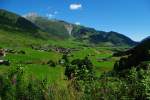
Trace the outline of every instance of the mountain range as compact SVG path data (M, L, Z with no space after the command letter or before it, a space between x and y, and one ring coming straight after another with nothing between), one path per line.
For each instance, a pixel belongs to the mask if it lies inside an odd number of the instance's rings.
M46 40L51 39L62 39L60 40L72 38L77 41L84 42L90 44L100 45L109 46L134 46L139 44L128 37L124 35L113 31L109 32L95 30L94 28L91 28L79 25L74 24L60 20L53 19L49 19L45 17L39 16L27 16L23 17L19 15L12 12L1 9L0 10L0 30L9 30L18 31L19 33L23 33L23 35L27 35L33 37L44 39Z

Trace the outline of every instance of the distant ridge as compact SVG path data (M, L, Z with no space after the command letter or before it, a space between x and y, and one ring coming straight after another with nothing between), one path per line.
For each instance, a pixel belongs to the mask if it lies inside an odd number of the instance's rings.
M28 35L39 38L45 38L49 35L47 34L46 34L40 31L41 29L36 25L30 21L26 19L23 17L11 12L7 11L3 9L0 9L0 29L6 30L7 32L7 30L18 31L21 33L24 32L22 33L26 33L26 35Z
M0 10L0 29L6 29L20 31L25 32L23 33L34 37L36 37L46 39L65 39L74 38L74 40L91 44L107 46L134 46L138 43L134 41L126 36L116 32L110 31L112 32L109 32L99 31L92 28L86 27L83 26L70 23L60 20L51 20L45 17L37 16L39 15L33 16L32 15L23 17L14 13L1 9Z
M138 44L138 45L133 48L131 48L131 49L124 52L119 53L118 55L121 54L121 56L125 56L123 57L119 60L119 63L116 63L115 69L118 70L123 71L121 70L132 69L130 68L135 67L140 68L147 69L149 65L147 65L150 60L150 37L148 37L146 38Z
M78 40L85 41L89 43L98 44L102 44L108 46L119 46L124 45L129 46L133 46L137 44L138 43L134 41L126 36L116 32L110 31L112 32L109 32L99 31L92 28L86 27L79 25L77 25L60 20L52 19L52 20L45 17L37 16L26 16L27 19L31 21L46 32L51 33L53 35L55 35L61 38L69 38L70 36L76 38Z

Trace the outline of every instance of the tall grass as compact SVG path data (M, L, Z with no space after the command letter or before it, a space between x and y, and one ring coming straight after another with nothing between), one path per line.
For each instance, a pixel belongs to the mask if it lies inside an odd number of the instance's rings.
M3 100L81 100L83 96L82 97L82 93L77 92L76 90L70 87L60 87L57 83L51 84L48 83L47 78L40 80L34 77L35 76L30 76L30 78L28 78L26 77L26 73L23 67L21 66L19 66L15 68L12 68L9 72L2 75L0 75L0 99Z

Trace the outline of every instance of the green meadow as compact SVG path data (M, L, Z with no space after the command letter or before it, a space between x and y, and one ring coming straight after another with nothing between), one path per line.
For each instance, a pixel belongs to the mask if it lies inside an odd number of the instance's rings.
M21 50L25 52L25 54L9 53L6 54L6 57L4 57L5 60L9 60L11 64L8 66L1 65L0 68L0 73L4 73L8 71L10 69L17 66L23 66L27 74L28 77L33 76L41 80L45 78L47 78L49 83L53 84L57 84L61 86L63 86L67 83L66 78L64 74L65 67L63 65L59 64L59 60L61 60L63 54L55 51L49 51L35 50L28 46L29 45L34 45L34 41L38 41L33 39L32 40L27 46L26 43L29 40L24 40L23 38L17 37L21 39L14 41L14 42L18 41L22 43L23 42L25 43L19 47L19 46L12 42L10 46L7 45L7 42L3 44L2 48L12 49L16 51L21 51ZM92 62L94 66L94 70L95 70L97 76L99 76L103 73L112 70L115 62L118 58L116 58L112 57L113 51L111 48L112 47L93 47L87 46L89 47L83 47L84 44L83 44L69 40L61 41L57 41L51 40L46 43L45 41L39 42L39 45L54 45L60 47L62 46L66 48L75 48L79 50L77 51L73 51L68 55L72 55L70 56L68 56L69 61L71 61L75 59L82 59L87 56L89 57ZM56 66L55 67L45 64L45 63L50 60L51 60L56 63ZM106 59L108 58L108 61L99 61L97 60L103 59L107 58ZM14 38L12 36L10 40Z

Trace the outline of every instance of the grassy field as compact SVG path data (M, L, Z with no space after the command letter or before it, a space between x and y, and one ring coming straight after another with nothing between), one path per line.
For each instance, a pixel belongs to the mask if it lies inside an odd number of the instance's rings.
M72 48L79 49L76 51L72 51L69 55L69 61L71 61L75 59L81 59L87 56L90 57L88 58L92 61L97 76L100 76L103 72L107 72L113 69L114 62L119 59L117 58L112 57L113 51L115 49L117 49L117 47L100 47L88 45L87 44L78 42L73 40L73 38L68 40L52 40L44 41L42 40L29 37L20 35L21 34L13 32L16 35L11 34L11 32L7 32L2 30L0 30L0 47L7 49L11 49L18 52L19 51L24 51L25 53L26 54L16 53L7 53L6 57L2 58L10 61L11 65L9 66L0 65L0 74L7 73L8 70L14 67L19 66L23 66L27 75L28 76L32 76L37 78L38 79L42 79L47 78L49 83L53 84L57 84L61 86L66 86L67 81L64 75L64 73L65 67L59 64L59 60L61 60L63 54L55 51L48 51L36 50L31 48L30 45L36 45L40 46L49 45L59 47L68 48ZM49 61L50 60L51 60L56 63L56 67L49 66L49 65L44 63ZM101 61L101 59L109 59L107 60Z
M16 48L14 49L21 50L22 50L26 52L26 54L14 54L8 53L6 57L4 59L8 60L12 63L11 64L10 66L0 66L0 73L5 72L11 67L21 65L24 67L25 67L26 73L28 73L29 76L33 75L35 77L39 79L42 79L47 78L50 83L57 83L61 85L65 84L64 67L60 65L58 65L55 67L53 67L43 63L47 61L52 60L57 63L61 59L62 55L62 54L55 52L51 51L49 52L43 51L33 50L30 48ZM89 57L92 62L94 66L95 71L97 76L101 75L101 73L106 72L112 70L114 63L116 60L117 59L110 56L112 56L112 52L109 50L103 50L87 47L89 48L84 48L78 51L75 51L70 54L74 56L69 57L69 59L70 61L76 59L81 59L87 56L89 56ZM102 58L110 58L109 61L97 61L97 59L101 59Z

